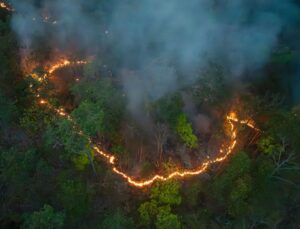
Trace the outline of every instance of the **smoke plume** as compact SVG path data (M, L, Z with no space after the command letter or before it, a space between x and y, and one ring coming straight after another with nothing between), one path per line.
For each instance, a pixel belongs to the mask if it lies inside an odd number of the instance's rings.
M199 71L207 66L210 61L220 62L227 69L229 80L239 79L245 72L250 73L259 70L268 60L273 49L277 45L279 35L286 26L292 23L299 11L292 0L192 0L187 1L177 0L166 1L156 0L115 0L111 1L83 0L43 0L39 1L29 0L12 0L12 4L16 10L12 21L13 27L19 36L21 43L31 47L37 39L48 39L49 44L58 47L75 47L89 54L99 55L108 66L113 66L109 61L112 56L118 64L118 70L122 77L123 86L128 96L131 109L137 109L144 99L155 100L185 85L192 84L199 76Z

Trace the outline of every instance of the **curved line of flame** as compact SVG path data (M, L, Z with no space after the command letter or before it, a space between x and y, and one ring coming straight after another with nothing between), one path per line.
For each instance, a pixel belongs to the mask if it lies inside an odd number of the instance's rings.
M116 167L116 158L113 154L106 153L97 146L95 144L93 147L94 151L103 158L105 158L112 167L112 171L120 176L124 179L131 185L142 188L150 185L156 181L165 181L177 177L183 178L189 176L193 176L201 174L207 171L210 165L222 162L226 160L232 153L237 143L237 131L235 127L234 123L239 123L247 126L256 130L259 130L254 125L252 121L249 125L249 120L241 120L237 119L235 113L231 112L226 118L230 126L230 142L227 147L223 146L219 151L219 156L214 159L207 160L200 165L195 169L182 171L175 171L166 176L164 176L157 174L150 178L146 180L137 180L133 177L129 175L125 172ZM65 112L63 108L59 109L54 108L47 100L41 99L39 104L47 105L47 107L52 109L59 115L66 118L73 123L77 130L78 129L77 125L70 115ZM84 134L82 130L80 130L76 133L86 136L92 145L92 140Z
M72 61L65 59L66 60L62 60L58 63L51 65L48 71L49 74L51 74L57 70L62 68L67 67L71 65L84 65L88 63L88 61L80 60L76 61Z
M219 151L219 156L214 159L207 160L205 161L195 169L179 171L181 170L175 171L165 176L157 174L150 178L145 180L137 180L133 177L129 175L125 172L119 169L116 164L117 158L113 155L105 152L99 148L99 147L92 143L92 140L85 134L80 129L77 124L70 115L65 112L63 108L58 109L52 106L48 101L44 99L40 99L39 102L41 105L45 105L49 108L53 110L60 116L64 117L70 121L71 121L78 134L85 136L93 147L94 151L103 158L105 158L109 165L111 165L112 171L127 181L130 185L141 188L150 185L156 181L165 181L177 177L181 178L198 175L206 172L210 165L222 162L226 160L233 152L234 149L237 144L237 129L233 123L238 123L249 127L257 131L260 131L255 125L254 121L250 119L244 120L239 120L235 112L231 112L225 117L230 126L230 141L226 146L222 146ZM73 62L66 60L58 63L51 66L48 71L50 75L55 71L61 68L74 64L86 64L88 61L75 61ZM38 99L41 96L37 95Z
M237 143L237 131L233 123L234 122L242 124L247 126L257 131L260 131L255 125L252 120L239 120L234 112L232 112L227 115L226 119L229 123L231 127L230 136L231 140L227 147L221 148L219 151L219 153L224 156L219 156L214 159L208 160L199 165L197 169L192 170L178 171L173 172L166 176L156 174L152 178L145 180L139 181L128 175L116 167L116 159L113 155L103 152L98 146L94 145L93 149L101 156L107 159L108 163L112 166L112 171L120 176L126 180L130 184L136 187L143 187L151 185L154 182L159 180L164 181L177 177L184 177L198 175L204 173L208 169L210 165L221 162L227 159L230 154L232 154L235 147ZM72 65L83 65L89 63L86 61L70 61L65 59L49 67L48 74L50 75L60 68L66 67ZM44 99L39 100L40 105L45 105L49 108L53 109L59 115L66 118L74 124L74 126L77 126L72 117L65 112L64 109L57 109L52 106L48 101ZM9 11L14 11L14 9L9 6L1 1L0 4L0 8L3 8ZM79 130L77 134L84 135L83 131ZM90 144L92 144L92 140L88 137ZM42 78L38 78L39 82L43 80ZM40 98L40 94L37 94L36 97Z

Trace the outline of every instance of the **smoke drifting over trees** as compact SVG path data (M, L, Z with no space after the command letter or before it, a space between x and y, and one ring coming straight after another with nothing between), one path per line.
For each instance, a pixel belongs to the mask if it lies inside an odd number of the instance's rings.
M155 228L159 229L204 228L300 228L300 103L300 0L56 0L0 0L0 191L1 195L0 228Z
M205 68L210 61L219 62L224 66L231 80L242 77L244 73L254 72L262 67L269 58L273 48L277 45L278 38L284 27L292 25L299 10L291 1L272 0L262 1L252 1L236 0L232 1L192 0L187 2L178 0L170 1L153 0L149 1L115 1L105 4L100 1L67 0L43 1L39 4L34 4L34 1L19 1L12 1L18 13L14 14L13 26L17 32L22 43L30 45L38 38L49 38L49 45L54 44L59 47L74 46L88 54L94 54L101 53L108 56L112 53L118 57L121 68L137 71L132 76L123 78L124 87L127 92L132 107L137 106L143 98L156 99L184 85L193 83L199 76L199 71ZM40 18L41 13L49 21L55 21L54 25L45 23Z

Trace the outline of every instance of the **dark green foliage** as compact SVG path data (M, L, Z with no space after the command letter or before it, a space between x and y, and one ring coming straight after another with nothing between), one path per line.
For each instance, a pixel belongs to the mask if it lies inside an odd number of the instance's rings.
M180 94L176 94L174 95L169 95L159 100L152 105L152 109L156 115L157 121L167 123L170 127L174 129L180 139L187 147L192 148L196 148L198 145L198 141L197 137L193 133L192 125L188 122L186 114L182 112L183 106L183 102Z
M166 207L160 207L158 210L157 219L155 224L158 229L180 229L181 227L180 222L177 215L171 213L171 210L169 206L164 206Z
M230 215L235 216L243 215L247 210L248 205L247 200L252 190L252 181L250 176L246 175L238 179L233 183L234 187L234 189L230 191L229 197L229 201L228 212Z
M111 151L115 154L120 155L120 156L128 154L128 153L125 147L124 147L120 145L115 145L113 146Z
M202 192L206 189L204 185L199 181L195 180L194 179L191 183L190 181L191 185L190 183L187 189L186 187L185 194L183 200L183 202L186 202L189 207L196 207L199 203L199 196L200 192Z
M203 217L199 214L195 213L191 213L191 214L184 215L184 217L183 228L190 229L206 229L207 227L207 221L209 221L205 218L207 217Z
M169 181L171 182L159 183L159 182L155 184L155 185L151 190L151 199L156 200L157 200L157 202L161 204L174 205L179 205L181 202L181 198L179 194L179 191L180 185L178 182L174 181Z
M230 165L227 167L225 172L219 177L217 177L215 184L217 186L216 189L219 193L220 190L224 190L224 191L232 186L232 182L237 179L248 173L250 170L250 164L251 162L248 156L245 152L241 152L234 155L234 156L231 160Z
M171 206L175 206L181 204L181 197L179 191L180 186L178 182L174 181L171 181L163 183L156 183L155 185L151 190L150 201L145 202L141 204L138 210L140 214L141 222L142 226L147 228L156 225L157 228L165 229L170 228L180 228L181 224L177 215L171 212Z
M10 100L10 98L6 97L0 92L0 126L9 124L13 120L16 115L17 109L13 101Z
M105 229L132 229L134 224L133 223L132 219L127 217L119 210L111 214L107 215L103 221L101 226L98 228Z
M0 176L2 191L3 189L1 200L2 206L0 210L1 220L21 222L23 213L26 212L30 212L41 207L44 201L48 201L51 195L53 195L54 189L54 179L53 175L55 171L53 169L45 159L45 155L40 151L33 149L16 149L11 148L10 150L0 150Z
M157 118L159 121L167 123L172 127L174 128L176 125L178 118L182 112L183 102L179 93L174 95L171 95L164 97L156 102L153 106L156 112Z
M180 114L177 120L176 127L176 131L180 138L187 147L192 148L196 148L198 145L198 141L197 136L194 135L193 132L191 124L187 121L187 118L185 114Z
M11 30L10 25L11 25L9 20L5 21L5 22L0 20L0 54L1 52L0 59L0 88L3 87L7 90L11 90L14 88L9 88L9 87L19 76L20 71L19 62L19 51L18 47L17 40L14 33Z
M25 110L20 118L20 123L21 127L25 129L28 133L35 135L37 135L45 129L45 127L46 127L52 123L53 119L55 119L54 114L50 112L46 109L41 108L37 103L34 103L31 107Z
M282 47L275 51L274 51L272 55L271 60L274 64L285 64L289 63L294 60L295 56L295 54L293 50L292 50L288 47Z
M85 183L82 181L78 179L73 179L67 177L63 175L59 178L58 182L59 186L58 187L57 198L60 202L63 208L66 211L68 220L70 220L70 222L75 222L81 217L85 216L85 214L87 214L90 203L89 197L91 190L89 190Z
M44 205L44 207L38 211L34 212L30 215L26 217L25 222L22 228L34 229L38 229L42 228L47 229L58 229L63 228L65 215L64 214L64 213L59 212L55 212L53 208L52 207L48 205Z
M71 53L71 59L84 58L81 53L89 53L94 50L82 50L73 40L68 47L61 47L53 36L40 37L37 33L29 46L17 42L19 38L12 30L12 15L25 16L17 12L9 12L0 8L0 228L92 228L115 229L149 228L168 229L186 228L191 229L237 229L241 228L264 229L272 228L285 229L300 228L299 218L300 214L300 109L298 105L299 61L299 29L288 26L278 36L278 44L270 54L265 66L245 71L238 80L231 73L233 66L221 57L206 68L194 69L199 73L177 71L176 60L167 63L174 71L174 79L195 79L193 74L199 74L198 79L169 94L142 106L147 108L146 116L137 121L127 109L126 93L123 89L123 71L133 71L134 76L140 73L132 62L130 70L122 58L110 48L118 45L113 42L103 47L115 34L105 32L105 41L100 36L95 57L86 66L65 68L81 79L60 95L52 83L65 71L58 71L56 75L49 76L46 71L57 50L67 55ZM140 180L157 173L168 174L180 165L186 167L178 153L178 145L190 148L185 156L200 162L210 155L209 149L222 144L224 139L215 136L222 136L223 119L229 110L234 110L240 118L251 118L262 131L258 133L242 125L238 125L238 144L232 155L223 163L210 166L207 173L184 182L183 186L177 181L158 182L149 188L141 189L128 186L93 152L91 140L117 156L116 166ZM107 29L106 15L110 17L112 5L109 1L90 0L78 5L85 13L96 16L100 13L104 20L99 20L99 30ZM205 136L201 133L196 137L192 123L199 114L209 116L212 120ZM56 108L64 106L75 122L60 117L50 108L39 104L37 94ZM158 162L154 149L157 127L167 126L167 133L158 150L163 155ZM47 15L50 1L22 0L26 2L32 2L43 9L43 16ZM127 125L146 127L142 131L138 127L132 137L126 139ZM39 66L31 72L22 68L25 65ZM134 1L128 4L125 0L124 7L137 7ZM246 18L242 25L254 24ZM45 28L55 30L56 26L48 24ZM197 147L200 143L207 146L208 150ZM212 1L211 8L222 4ZM148 60L139 60L147 65ZM139 149L133 152L130 147ZM20 61L20 56L27 58ZM169 158L168 164L163 162ZM191 166L197 166L195 161ZM93 169L87 169L90 164Z
M252 185L252 181L249 175L250 171L250 164L251 162L248 156L245 152L238 152L232 159L229 166L226 170L220 177L216 177L216 179L212 186L215 194L217 198L221 203L225 203L228 209L228 213L233 216L242 215L247 212L247 199L251 191Z
M276 111L278 112L272 114L272 116L270 120L267 124L269 128L269 132L274 139L278 140L282 139L284 138L291 146L295 148L297 152L299 152L300 146L300 109L299 107L295 107L293 110L289 111Z
M140 217L142 221L141 224L147 227L150 227L151 223L151 222L155 217L157 214L158 206L156 201L149 201L140 205L139 209L138 209L140 216Z
M2 183L8 185L7 188L11 188L11 190L14 194L9 192L6 194L13 195L22 195L22 190L28 185L29 185L32 180L32 176L34 176L35 172L36 164L38 160L38 153L34 150L21 151L21 150L10 148L12 149L5 151L1 149L1 180L5 183Z
M79 119L79 122L84 127L91 121L86 120L88 117L84 119L79 118L81 112L82 115L88 115L95 119L97 123L101 122L101 124L95 125L97 129L92 131L92 133L98 132L105 135L111 136L117 131L120 126L125 109L125 100L121 93L115 88L109 80L103 79L104 80L90 81L83 81L73 87L72 90L73 94L81 100L84 103L78 107L79 111L75 111L74 115ZM91 109L89 108L94 107Z
M230 91L227 84L226 83L224 74L224 70L219 66L211 64L211 65L206 71L202 73L200 77L201 77L197 84L193 87L192 93L194 97L195 103L200 106L203 105L215 105L213 106L223 105L222 103L227 99L225 98L230 98Z
M80 135L76 129L70 121L66 120L59 120L52 125L49 125L46 131L45 136L45 143L50 149L56 148L63 147L64 151L60 156L63 159L67 160L72 161L77 169L83 170L89 162L92 163L93 159L93 152L90 144L88 140L85 136Z
M261 138L259 142L258 141L258 146L261 151L262 152L269 155L275 154L282 150L282 146L281 146L277 143L276 142L274 138L270 136L266 136L262 138Z
M80 103L79 107L72 112L72 114L75 118L76 122L80 125L84 132L92 136L102 132L104 131L104 113L101 104L97 103L92 103L88 101L84 101Z

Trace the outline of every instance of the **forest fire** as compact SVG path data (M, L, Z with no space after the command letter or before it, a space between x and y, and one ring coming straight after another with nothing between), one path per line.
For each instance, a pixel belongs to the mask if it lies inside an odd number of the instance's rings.
M228 158L228 156L232 154L235 147L237 143L237 131L233 122L244 123L247 121L243 120L236 119L236 114L232 112L228 115L226 119L230 126L230 143L226 146L221 147L219 151L220 156L214 159L208 160L204 162L195 169L191 170L179 171L175 171L166 176L159 175L157 174L150 178L146 180L142 180L138 181L133 178L135 177L130 176L116 167L115 164L116 158L113 156L105 153L96 146L94 146L95 151L100 155L108 159L109 163L113 166L112 170L117 174L124 178L130 185L141 188L150 185L156 181L166 181L176 177L181 178L198 175L206 172L210 165L222 162Z
M127 181L130 185L141 188L152 184L156 181L166 181L175 178L183 178L197 175L202 174L208 170L211 165L225 161L233 152L234 149L237 144L237 129L234 123L237 123L248 126L256 131L260 131L255 125L254 121L250 119L240 120L235 112L230 112L226 117L226 123L230 126L230 130L229 134L230 142L224 145L222 145L218 155L216 158L207 160L202 163L194 169L186 170L177 170L165 176L157 174L152 177L148 179L142 180L138 180L128 174L117 167L116 162L117 162L117 158L111 154L105 152L95 145L93 147L94 151L99 155L107 160L107 161L112 167L112 171L120 176ZM47 73L42 77L44 78L52 74L56 71L63 68L71 66L85 65L89 61L82 60L72 61L66 58L62 58L56 63L52 64L47 67ZM40 99L39 102L40 105L46 106L50 109L54 110L58 115L67 119L72 122L78 134L86 136L92 145L92 140L86 135L80 129L77 124L70 115L65 112L63 108L59 109L54 107L45 99ZM39 98L41 96L39 94L35 97ZM42 80L42 78L38 78L37 80ZM79 81L79 78L76 78L76 81ZM7 5L1 4L2 7Z
M232 1L213 0L173 1L147 0L115 1L57 0L0 0L0 156L1 228L155 228L159 229L208 228L300 228L300 73L300 49L298 40L300 33L300 0Z
M243 124L255 130L260 132L261 130L256 127L255 128L255 123L252 119L240 120L237 118L237 114L233 112L230 112L228 116L227 115L227 119L231 120L232 121L237 122L241 124Z
M97 154L106 159L109 164L112 165L112 171L119 175L123 178L131 185L141 188L148 186L152 184L156 181L166 181L177 177L182 178L198 175L206 172L211 165L225 161L232 153L237 143L237 130L234 123L238 123L246 125L252 129L259 130L254 126L254 122L252 120L250 125L247 123L251 120L238 120L236 113L232 112L225 118L230 127L230 140L229 144L223 145L219 151L219 156L214 159L211 159L204 162L195 169L182 171L178 170L173 172L168 175L164 176L156 174L151 178L144 180L135 180L135 178L129 175L125 172L116 167L116 161L117 161L116 157L108 153L106 153L94 144L93 148ZM38 102L42 105L47 105L51 109L52 109L59 115L66 118L73 123L74 127L76 126L76 129L78 129L77 125L70 115L66 114L63 109L57 109L51 106L49 102L43 99ZM79 129L78 134L86 136L83 132ZM92 139L88 138L90 143L92 143Z
M14 11L14 9L12 8L4 2L0 2L0 8L2 8L8 11Z
M76 65L83 65L88 63L88 61L81 60L75 61L71 61L67 59L63 59L61 60L57 63L50 66L48 71L49 73L50 74L51 74L57 70L65 67Z
M112 165L112 171L120 176L126 180L130 185L141 188L148 186L152 184L156 181L166 181L175 178L183 178L197 175L202 174L208 170L211 165L225 161L233 152L235 147L237 144L237 129L234 123L237 123L248 126L256 131L260 131L255 125L254 121L250 119L240 120L235 112L230 112L226 117L226 122L230 129L229 134L230 142L221 146L218 156L216 158L207 160L205 161L194 169L188 170L178 170L171 173L165 176L157 174L152 177L148 179L142 180L137 180L132 176L128 175L128 174L117 167L117 159L114 155L105 152L96 145L93 146L94 151L99 155L107 160L108 164ZM79 135L83 135L87 137L91 145L93 141L86 135L83 132L78 126L71 116L66 113L63 108L59 109L52 106L48 101L44 99L39 100L40 105L46 106L50 109L54 110L58 115L67 119L72 122L73 125ZM48 73L50 75L58 69L73 65L82 65L87 63L87 61L70 61L66 59L56 64L54 64L49 68Z

